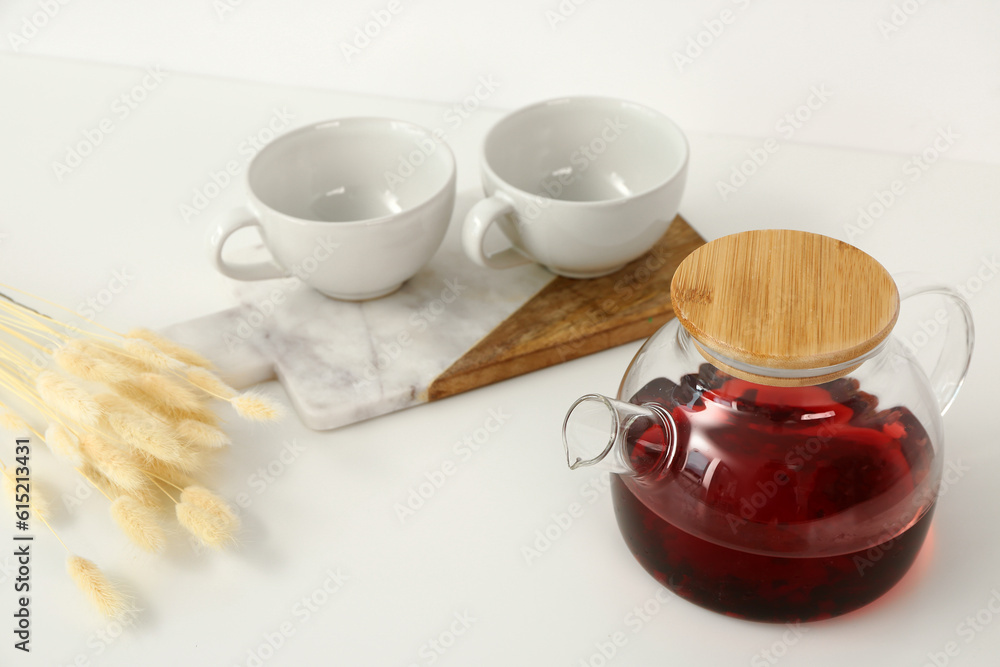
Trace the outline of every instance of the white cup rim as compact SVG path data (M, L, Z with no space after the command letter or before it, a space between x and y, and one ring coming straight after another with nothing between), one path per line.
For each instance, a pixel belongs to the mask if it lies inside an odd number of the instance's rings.
M611 96L589 95L569 95L539 101L512 111L498 120L488 132L480 147L480 160L482 167L496 182L503 183L505 188L527 198L543 198L561 206L593 209L598 207L613 206L644 197L663 188L678 178L687 169L690 153L690 146L686 135L677 123L663 113L649 106L629 100ZM635 107L655 117L676 131L681 140L683 155L674 171L646 189L617 198L582 201L553 199L542 194L529 192L512 184L506 179L498 175L491 165L487 153L487 147L495 132L506 122L519 116L533 112L539 108L556 104L594 102L623 104Z
M269 149L286 140L299 135L322 130L327 126L336 125L370 123L381 123L391 126L404 126L410 130L417 132L434 142L436 146L435 153L442 148L449 176L442 185L431 193L418 204L407 210L378 217L351 221L336 221L336 226L344 228L353 228L388 224L401 220L405 213L424 207L447 193L456 181L456 161L452 149L443 139L439 140L435 138L435 132L413 122L390 117L376 116L349 116L340 118L332 118L305 125L279 135L258 151L250 161L243 175L243 180L248 196L254 207L260 207L281 216L288 223L305 226L332 224L327 221L306 219L286 213L262 201L250 183L251 176L255 164Z

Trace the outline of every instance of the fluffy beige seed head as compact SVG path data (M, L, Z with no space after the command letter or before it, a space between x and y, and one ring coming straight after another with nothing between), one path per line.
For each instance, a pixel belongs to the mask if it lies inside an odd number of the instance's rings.
M181 500L176 506L177 519L185 528L209 546L216 548L220 548L233 541L235 533L239 526L239 519L224 501L208 490L198 486L189 486L184 489L181 495Z
M67 558L67 571L78 587L98 610L102 614L108 618L116 618L128 611L129 604L125 596L121 594L97 567L93 562L78 556L72 555Z
M194 351L145 328L134 328L126 334L127 338L140 339L146 341L165 354L187 365L210 369L214 366L206 358Z
M168 376L152 373L143 373L136 380L136 384L142 392L151 397L155 397L165 404L175 409L185 411L194 411L203 408L203 399L189 387Z
M161 552L167 540L163 529L157 520L155 511L136 498L122 495L113 501L110 508L111 515L122 530L136 545L149 552L156 553Z
M121 345L106 341L91 340L85 342L89 352L95 356L99 356L109 363L119 366L129 374L133 375L144 372L153 372L159 370L132 354L128 353Z
M118 435L124 443L158 459L180 465L190 465L191 452L178 439L164 421L155 417L116 394L102 394L94 398L104 410L104 422L107 427Z
M177 488L183 488L194 483L193 479L189 475L186 469L159 461L160 460L151 459L146 462L146 469L156 482L166 482L167 485ZM162 500L164 496L163 493L159 493L159 499Z
M35 384L41 398L51 407L83 425L96 426L101 418L101 409L88 393L82 388L51 371L46 370L39 373Z
M86 462L76 470L90 483L106 496L113 499L125 495L132 497L149 507L158 508L163 504L164 494L152 484L148 484L139 491L127 492L107 478L102 472L91 463Z
M165 354L149 342L144 340L131 338L127 338L122 341L122 346L127 353L142 361L144 363L156 369L161 370L179 369L185 364Z
M192 445L209 449L217 449L229 446L232 442L228 435L220 429L215 427L195 420L185 419L177 422L175 428L179 439Z
M125 381L130 377L130 370L121 364L111 362L103 352L89 340L75 339L62 346L53 354L53 358L59 366L69 373L82 379L104 383L110 385Z
M219 416L207 405L203 405L196 409L180 409L163 401L160 397L147 394L135 384L130 382L115 386L116 393L139 405L151 413L169 422L174 422L186 419L190 419L215 426L219 424Z
M87 433L80 436L80 448L87 461L91 463L113 484L128 494L141 495L148 485L148 480L134 456L111 443L99 434Z
M258 393L245 392L232 398L231 403L239 416L252 421L275 421L284 416L284 410L280 405Z
M44 440L54 455L58 458L76 467L82 464L82 456L78 439L70 430L58 423L52 423L47 428L44 434Z
M197 367L187 368L186 377L189 382L214 397L227 400L236 395L236 390L224 382L214 373L203 368Z
M98 468L88 461L84 461L77 469L80 474L93 486L103 492L107 495L113 497L119 495L120 491Z

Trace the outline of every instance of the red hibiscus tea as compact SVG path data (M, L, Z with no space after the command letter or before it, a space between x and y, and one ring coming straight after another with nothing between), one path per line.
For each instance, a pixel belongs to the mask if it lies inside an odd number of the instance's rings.
M879 409L878 398L863 391L853 378L841 378L821 385L789 388L761 385L728 376L705 363L697 374L685 375L678 384L662 377L647 384L630 401L637 404L655 403L672 415L681 447L667 469L635 478L612 475L612 490L617 520L631 552L651 575L683 598L716 611L751 620L781 622L818 620L855 610L884 594L904 576L917 556L932 520L934 495L928 485L935 457L927 432L906 407ZM653 471L666 454L661 429L637 427L628 432L631 463L640 471Z

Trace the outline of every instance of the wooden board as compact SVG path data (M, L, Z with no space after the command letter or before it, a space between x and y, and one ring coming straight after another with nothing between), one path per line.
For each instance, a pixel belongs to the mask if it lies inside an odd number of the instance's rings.
M680 261L705 241L679 216L650 252L612 275L584 280L553 277L536 265L525 270L491 271L470 264L458 247L444 247L431 264L393 295L362 304L330 300L311 290L272 281L240 285L240 306L174 326L163 333L198 350L216 363L224 377L239 388L277 376L306 426L319 430L330 429L470 390L651 335L673 316L669 296L670 281ZM442 287L450 282L462 285L462 296L445 298ZM437 308L437 316L427 312L428 306ZM271 304L265 314L260 304Z
M536 370L649 336L674 316L670 301L670 282L678 265L686 256L706 242L678 215L663 237L648 253L617 272L600 278L583 280L560 277L556 278L432 382L428 390L429 400L435 400Z

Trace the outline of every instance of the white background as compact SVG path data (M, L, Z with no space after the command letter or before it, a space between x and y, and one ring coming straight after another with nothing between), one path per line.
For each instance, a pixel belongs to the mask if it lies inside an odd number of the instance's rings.
M773 136L777 120L803 102L811 85L826 85L835 99L794 141L881 151L920 151L938 126L950 125L969 138L949 158L1000 162L1000 49L997 38L1000 6L989 0L962 2L935 0L845 0L835 3L788 0L718 0L711 2L632 0L505 0L397 0L398 11L358 55L344 53L375 13L388 10L388 0L356 2L310 0L179 0L154 4L109 0L53 0L60 5L56 15L17 51L139 66L158 64L166 69L452 104L471 94L480 76L494 77L501 85L489 105L504 109L563 94L598 93L630 98L660 108L690 131L756 136ZM0 9L3 48L12 49L9 32L22 33L24 19L39 11L39 0L7 0ZM725 10L732 21L714 38L710 30ZM691 52L691 63L676 60Z
M948 285L980 287L972 294L980 341L966 388L945 420L948 460L970 468L940 503L930 543L901 586L868 609L791 634L783 627L737 622L672 599L637 632L625 621L633 607L654 601L657 588L622 545L606 493L538 561L527 565L520 549L573 502L586 502L587 474L566 471L557 434L562 415L574 398L590 391L613 393L637 343L436 403L323 434L310 432L294 420L257 429L233 421L234 446L210 480L228 498L249 494L241 546L231 554L194 554L182 539L162 558L139 555L114 531L97 497L58 518L62 537L131 586L145 612L125 635L106 643L98 633L116 630L94 617L62 574L60 547L53 541L37 543L34 654L26 658L0 643L2 664L249 665L286 623L293 629L264 665L431 665L421 650L466 611L477 620L434 665L599 665L599 646L621 630L629 640L607 664L925 665L953 640L959 650L948 665L995 665L1000 654L1000 623L992 619L966 643L965 626L1000 588L994 401L1000 292L987 263L1000 249L1000 8L994 2L689 2L405 2L369 44L348 60L342 46L390 3L244 1L229 11L208 0L150 4L91 0L49 3L34 0L0 5L0 48L17 53L0 64L0 276L72 308L104 289L123 266L136 276L96 318L110 327L162 326L232 306L231 286L207 266L201 246L209 219L242 199L232 187L194 224L181 221L177 208L277 106L288 105L302 123L344 113L385 113L432 126L487 79L498 85L479 111L449 137L460 165L459 188L469 202L477 188L477 142L503 109L576 92L621 96L654 106L676 119L692 138L691 172L682 212L706 239L747 228L781 226L809 229L852 241L894 270L926 270ZM142 78L142 71L91 65L108 62L176 73L65 183L53 178L51 164L108 110L109 101ZM401 523L392 507L454 455L453 444L482 426L491 409L511 417L410 522ZM870 230L854 235L856 213L948 128L958 139ZM717 186L768 137L782 148L739 192L723 199ZM350 578L306 619L295 605L322 590L332 569ZM789 136L780 130L816 90L830 94ZM276 480L259 492L253 475L276 460L294 442ZM55 470L48 481L56 499L77 481ZM0 612L11 608L10 579L1 571Z

